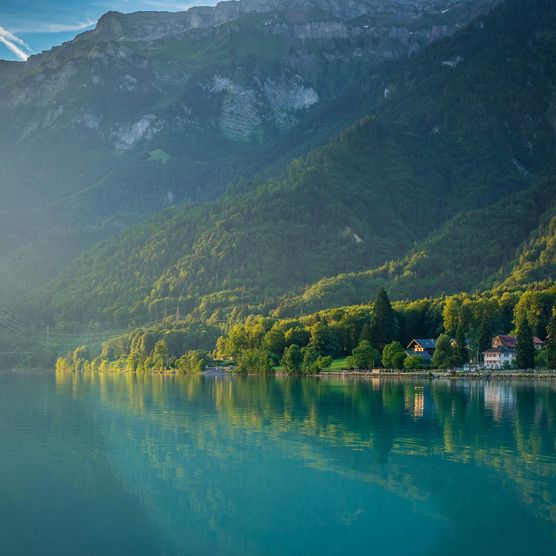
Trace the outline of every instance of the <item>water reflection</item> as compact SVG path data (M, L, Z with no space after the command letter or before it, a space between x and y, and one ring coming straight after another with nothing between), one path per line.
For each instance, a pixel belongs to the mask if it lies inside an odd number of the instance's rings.
M395 529L389 519L401 521L409 534L414 526L423 542L412 553L439 554L448 547L452 555L491 545L494 553L517 554L524 550L553 548L556 536L556 390L552 384L463 381L429 382L381 380L301 379L194 377L93 374L87 375L57 374L57 393L85 403L100 402L112 459L123 480L180 552L191 537L196 539L193 553L252 554L305 553L282 534L294 525L311 540L305 510L332 512L325 517L310 514L323 537L350 533L351 538L317 543L319 553L357 553L358 543L371 541L375 549L401 541L400 550L408 549L411 543L391 538ZM513 526L511 537L506 528L492 529L493 520Z

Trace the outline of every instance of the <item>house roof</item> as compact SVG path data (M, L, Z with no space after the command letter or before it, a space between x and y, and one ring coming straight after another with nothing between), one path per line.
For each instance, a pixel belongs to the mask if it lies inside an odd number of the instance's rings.
M515 347L517 344L517 337L512 335L499 335L494 338L493 342L499 340L503 346L508 347ZM537 346L544 346L545 343L539 338L535 335L533 338L533 343Z
M409 350L411 346L415 344L419 345L421 348L426 349L435 349L436 347L436 339L413 339L410 343L408 347Z
M425 351L423 352L416 352L410 349L406 349L406 353L409 357L416 356L417 356L428 362L429 362L433 359L432 358L431 354Z
M499 335L494 338L493 342L497 340L504 346L507 347L513 347L517 344L517 340L516 336L508 335Z

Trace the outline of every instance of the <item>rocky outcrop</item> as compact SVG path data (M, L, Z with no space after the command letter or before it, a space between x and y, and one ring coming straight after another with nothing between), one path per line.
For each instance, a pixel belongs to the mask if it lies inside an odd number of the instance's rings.
M237 19L247 13L263 13L279 12L293 14L307 13L318 14L324 19L337 18L344 20L351 20L361 17L369 17L391 25L403 24L430 16L437 16L447 21L451 20L453 11L460 12L464 10L473 15L495 4L498 0L236 0L217 3L215 7L193 7L184 12L173 13L159 12L138 12L126 15L116 12L109 12L100 19L95 30L81 36L88 40L117 40L123 37L136 40L149 41L183 33L193 29L205 29L218 26ZM339 24L337 32L347 33L346 29ZM309 36L316 34L314 29Z
M160 137L171 134L172 140L194 145L199 137L238 142L259 141L296 126L316 104L332 101L357 71L411 54L427 44L460 28L481 10L486 10L498 0L231 0L212 7L196 7L177 13L153 12L121 13L109 12L100 19L96 28L53 50L30 58L26 64L0 64L0 119L6 134L18 141L34 136L42 129L59 136L63 129L72 138L86 136L117 152L155 148ZM451 57L442 63L453 69L461 60Z

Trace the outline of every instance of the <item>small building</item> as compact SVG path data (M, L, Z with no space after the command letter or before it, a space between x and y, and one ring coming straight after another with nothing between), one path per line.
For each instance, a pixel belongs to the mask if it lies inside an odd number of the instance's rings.
M498 335L493 339L492 344L492 348L500 347L504 347L512 349L516 349L517 345L517 337L510 335ZM538 350L543 348L545 344L539 337L533 336L533 342L536 350Z
M425 366L429 366L431 364L432 360L432 355L427 351L420 351L407 349L405 352L408 356L409 357L417 356L421 358L422 359Z
M436 339L413 339L407 347L407 349L413 352L418 355L423 353L427 353L431 356L433 355L436 348Z
M511 367L516 357L516 350L512 348L503 346L496 346L482 352L484 367L488 369L502 369Z

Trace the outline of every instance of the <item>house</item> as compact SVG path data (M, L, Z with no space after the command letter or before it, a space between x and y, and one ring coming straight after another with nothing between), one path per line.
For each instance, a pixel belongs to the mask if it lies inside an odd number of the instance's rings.
M431 356L433 355L436 348L436 339L413 339L407 347L407 349L417 354L427 353Z
M410 357L415 356L419 356L423 361L425 365L430 365L432 360L433 355L436 347L436 339L413 339L407 347L406 354Z
M485 368L490 369L502 369L511 367L513 362L516 357L516 350L510 347L502 346L496 346L487 350L482 353L484 365Z
M498 335L493 339L492 346L494 348L500 347L504 347L512 349L516 349L517 345L517 337L509 335ZM534 336L533 339L535 349L542 349L545 344L540 338Z
M420 351L408 349L406 349L405 352L408 356L409 357L418 356L422 359L424 364L426 365L430 365L432 361L432 355L427 351Z

